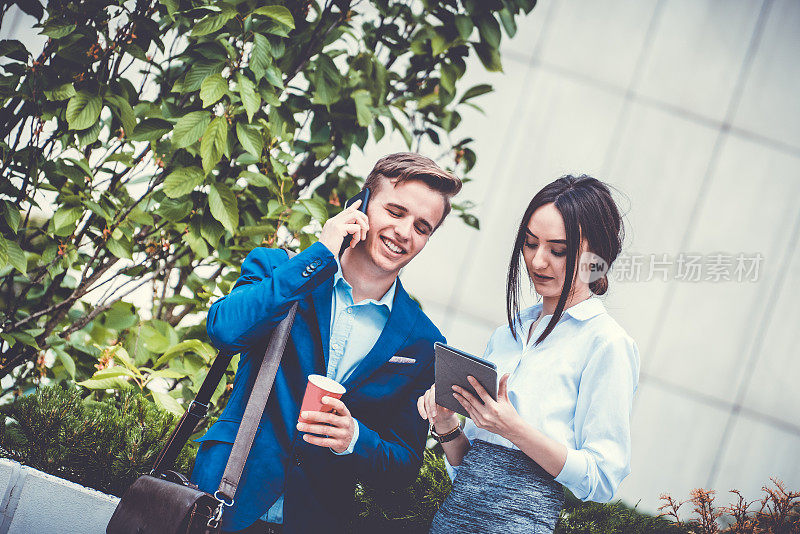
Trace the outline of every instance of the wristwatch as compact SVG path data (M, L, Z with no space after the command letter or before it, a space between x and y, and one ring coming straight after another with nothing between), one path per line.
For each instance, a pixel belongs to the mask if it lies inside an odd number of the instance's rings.
M438 434L435 429L435 428L432 422L430 425L429 431L432 436L437 442L442 443L446 443L451 441L457 438L462 432L460 424L453 429L443 434Z

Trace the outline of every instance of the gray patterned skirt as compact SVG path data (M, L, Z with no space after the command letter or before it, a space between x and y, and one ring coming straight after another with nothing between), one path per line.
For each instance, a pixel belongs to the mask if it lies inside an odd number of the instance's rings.
M523 452L480 440L474 440L458 469L451 491L433 519L430 534L489 534L493 533L510 534L552 534L564 503L563 487L550 475Z

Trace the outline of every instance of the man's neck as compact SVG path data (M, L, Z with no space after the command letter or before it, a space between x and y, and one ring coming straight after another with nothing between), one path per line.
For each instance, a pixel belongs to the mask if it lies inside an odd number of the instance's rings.
M362 249L348 249L341 255L340 262L343 276L353 289L353 302L357 303L367 299L380 300L395 282L398 272L387 272L377 267Z

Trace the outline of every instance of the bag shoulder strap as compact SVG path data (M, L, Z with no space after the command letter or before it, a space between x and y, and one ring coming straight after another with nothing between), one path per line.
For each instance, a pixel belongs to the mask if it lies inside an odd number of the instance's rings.
M233 497L262 415L296 314L297 304L296 301L291 307L287 315L272 332L266 351L240 426L219 490L226 496ZM171 468L181 450L186 443L200 421L207 415L208 405L234 354L220 352L215 359L195 398L179 421L156 460L151 471L151 475L158 475ZM286 249L288 257L292 258L296 253ZM224 489L226 474L228 482ZM231 464L236 452L236 460ZM235 446L241 441L241 445Z

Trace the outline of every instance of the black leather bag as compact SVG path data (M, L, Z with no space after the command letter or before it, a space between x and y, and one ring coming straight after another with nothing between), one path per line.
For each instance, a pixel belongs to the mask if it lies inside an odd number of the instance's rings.
M108 524L107 532L118 534L160 533L165 534L217 534L220 530L220 520L217 513L219 502L211 495L198 489L179 473L169 471L158 477L146 475L138 478L125 493Z
M201 419L207 414L209 401L231 360L232 354L218 354L195 399L181 419L155 463L149 475L140 476L123 495L107 526L106 534L216 534L221 532L221 520L225 508L233 505L237 487L268 399L297 310L297 303L293 303L286 318L273 330L218 489L213 495L199 489L180 473L169 470ZM293 253L287 251L291 259Z

